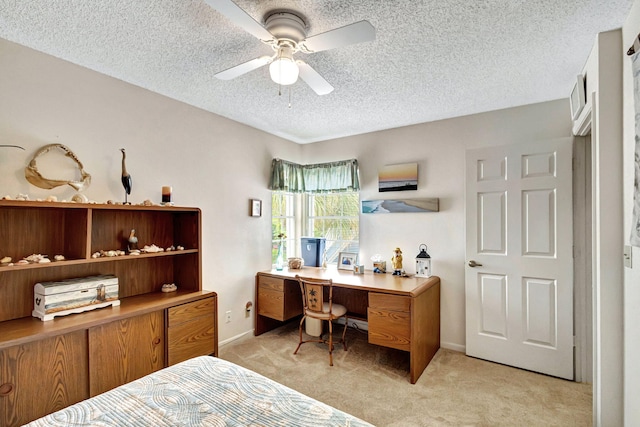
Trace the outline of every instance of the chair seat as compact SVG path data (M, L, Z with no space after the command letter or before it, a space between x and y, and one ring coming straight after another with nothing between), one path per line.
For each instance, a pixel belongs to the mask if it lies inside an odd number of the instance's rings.
M345 306L338 304L332 304L332 313L329 313L329 302L324 302L323 305L323 311L324 312L320 313L316 311L312 311L307 309L305 313L307 316L319 319L327 319L340 317L346 314L347 310Z

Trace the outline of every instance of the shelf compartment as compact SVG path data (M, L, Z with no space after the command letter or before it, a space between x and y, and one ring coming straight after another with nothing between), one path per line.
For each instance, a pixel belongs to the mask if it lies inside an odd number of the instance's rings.
M87 224L88 218L86 209L61 209L53 207L45 207L37 209L27 206L9 206L0 209L0 258L7 256L11 257L14 263L19 260L33 254L40 254L47 255L51 260L56 255L63 255L69 259L84 258L88 242Z
M181 289L192 291L199 290L201 281L199 265L200 255L197 249L135 256L112 257L86 260L76 260L42 264L34 264L0 268L0 294L3 300L13 302L9 304L0 304L0 322L30 316L33 309L34 285L39 282L53 281L97 275L112 274L119 278L119 299L151 292L159 292L165 283L174 283Z
M99 209L92 209L91 238L91 253L103 250L127 250L128 240L131 229L135 230L139 248L154 244L164 249L170 246L181 246L191 249L198 249L200 227L199 220L199 211L182 211L168 210L144 211L129 209L115 209L111 210Z

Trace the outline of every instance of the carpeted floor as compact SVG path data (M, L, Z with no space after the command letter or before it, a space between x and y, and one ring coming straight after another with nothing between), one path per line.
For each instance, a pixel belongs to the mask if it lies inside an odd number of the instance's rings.
M347 333L348 352L338 345L334 351L334 367L329 367L326 346L314 343L304 344L297 355L293 355L298 339L297 323L293 322L258 337L250 337L227 344L220 349L220 357L255 371L312 397L379 426L592 426L591 385L567 381L472 358L451 350L440 349L415 385L410 384L408 379L409 353L368 344L366 333L350 328Z

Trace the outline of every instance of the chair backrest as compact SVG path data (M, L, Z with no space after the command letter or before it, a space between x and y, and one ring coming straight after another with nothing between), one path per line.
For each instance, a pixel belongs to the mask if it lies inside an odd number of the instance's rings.
M332 280L330 279L323 280L317 279L307 279L296 275L296 278L299 282L302 295L303 305L305 313L323 313L323 306L325 302L329 302L329 314L332 309ZM328 300L325 300L324 295L324 287L328 288Z

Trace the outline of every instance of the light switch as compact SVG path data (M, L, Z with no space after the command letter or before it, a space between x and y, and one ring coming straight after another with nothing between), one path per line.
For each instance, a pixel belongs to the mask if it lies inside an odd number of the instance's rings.
M625 245L624 248L623 256L624 260L624 266L628 268L632 268L632 247L629 245Z

